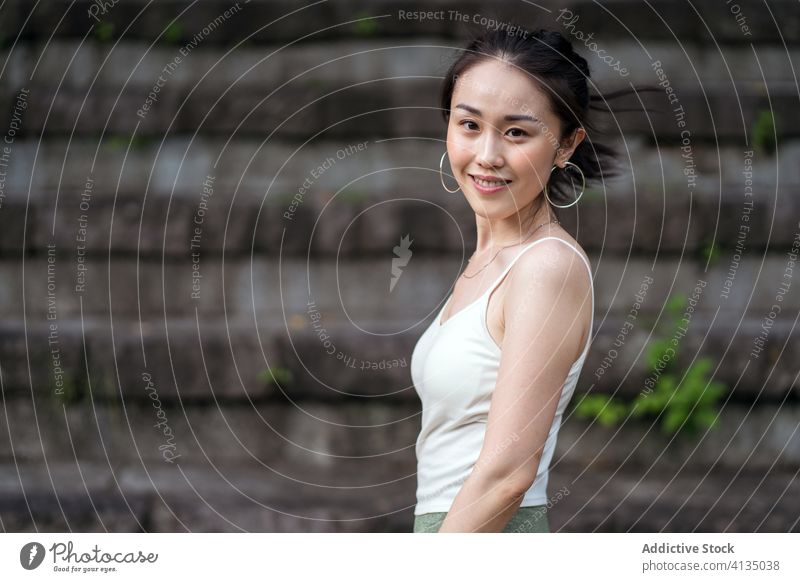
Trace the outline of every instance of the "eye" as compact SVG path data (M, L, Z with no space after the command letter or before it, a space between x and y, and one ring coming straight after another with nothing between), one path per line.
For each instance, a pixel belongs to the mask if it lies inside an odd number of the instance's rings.
M477 123L472 120L466 119L467 120L463 120L458 124L461 126L467 127L467 129L469 130L473 129L477 129L477 124ZM476 126L475 128L471 128L466 126L468 125L466 124L472 124Z
M515 132L513 131L521 132L517 135L513 135L510 137L521 137L529 135L526 131L520 128L512 128L507 131L509 132Z

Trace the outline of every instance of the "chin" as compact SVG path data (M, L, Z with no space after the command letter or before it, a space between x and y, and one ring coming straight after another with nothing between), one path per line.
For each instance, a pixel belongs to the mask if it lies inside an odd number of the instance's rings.
M514 207L497 209L488 207L494 206L495 205L490 203L484 206L478 205L478 207L472 206L472 208L476 215L488 220L501 220L513 215L517 212Z

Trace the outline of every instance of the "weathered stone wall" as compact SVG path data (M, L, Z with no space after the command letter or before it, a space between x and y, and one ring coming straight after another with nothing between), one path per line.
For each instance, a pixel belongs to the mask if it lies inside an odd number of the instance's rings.
M716 429L670 438L654 422L631 420L608 428L570 414L564 423L550 488L569 492L551 508L554 530L798 530L800 457L797 318L800 296L788 253L800 236L798 83L800 15L791 1L725 3L638 2L467 2L329 1L305 8L289 1L43 2L5 1L0 14L0 297L0 523L5 531L61 530L132 531L410 531L415 500L415 446L420 410L408 369L413 344L440 307L474 242L474 218L462 195L443 192L437 171L446 131L437 109L440 78L468 33L459 18L514 20L562 31L588 60L593 80L601 91L661 82L678 96L671 104L665 92L640 94L649 114L634 99L618 104L606 137L621 150L624 175L587 191L579 205L560 216L592 258L596 293L594 339L578 391L633 399L654 371L647 354L664 322L666 300L706 283L677 358L679 370L706 356L713 360L713 377L727 386ZM413 256L390 291L393 249L408 234ZM589 35L629 73L623 76L579 40ZM412 19L399 11L442 10L443 18ZM770 315L782 284L790 284L774 320ZM629 316L645 281L650 281L634 321ZM753 342L767 328L768 342L756 356ZM318 312L328 339L312 330Z

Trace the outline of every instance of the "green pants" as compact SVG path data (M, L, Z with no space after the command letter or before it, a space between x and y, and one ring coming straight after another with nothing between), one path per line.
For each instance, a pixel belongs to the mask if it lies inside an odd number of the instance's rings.
M513 514L502 533L550 533L545 505L521 507ZM415 516L413 533L437 533L448 512L434 512Z

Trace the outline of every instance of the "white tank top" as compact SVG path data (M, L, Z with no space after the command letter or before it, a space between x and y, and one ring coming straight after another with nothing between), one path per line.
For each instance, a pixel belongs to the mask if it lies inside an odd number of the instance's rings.
M504 278L521 255L541 241L551 239L557 240L575 250L587 266L592 290L592 323L593 327L594 295L591 267L584 257L573 245L557 237L545 237L530 244L517 254L495 282L475 301L448 318L442 326L441 319L449 299L436 318L419 339L412 353L410 370L414 386L422 402L422 427L416 443L417 468L416 515L432 512L447 512L464 482L470 474L482 448L492 393L497 381L501 351L489 333L486 323L488 297ZM564 382L554 418L546 440L534 483L524 496L520 507L547 504L547 485L549 470L563 413L572 396L591 342L591 329L583 352L572 366Z

